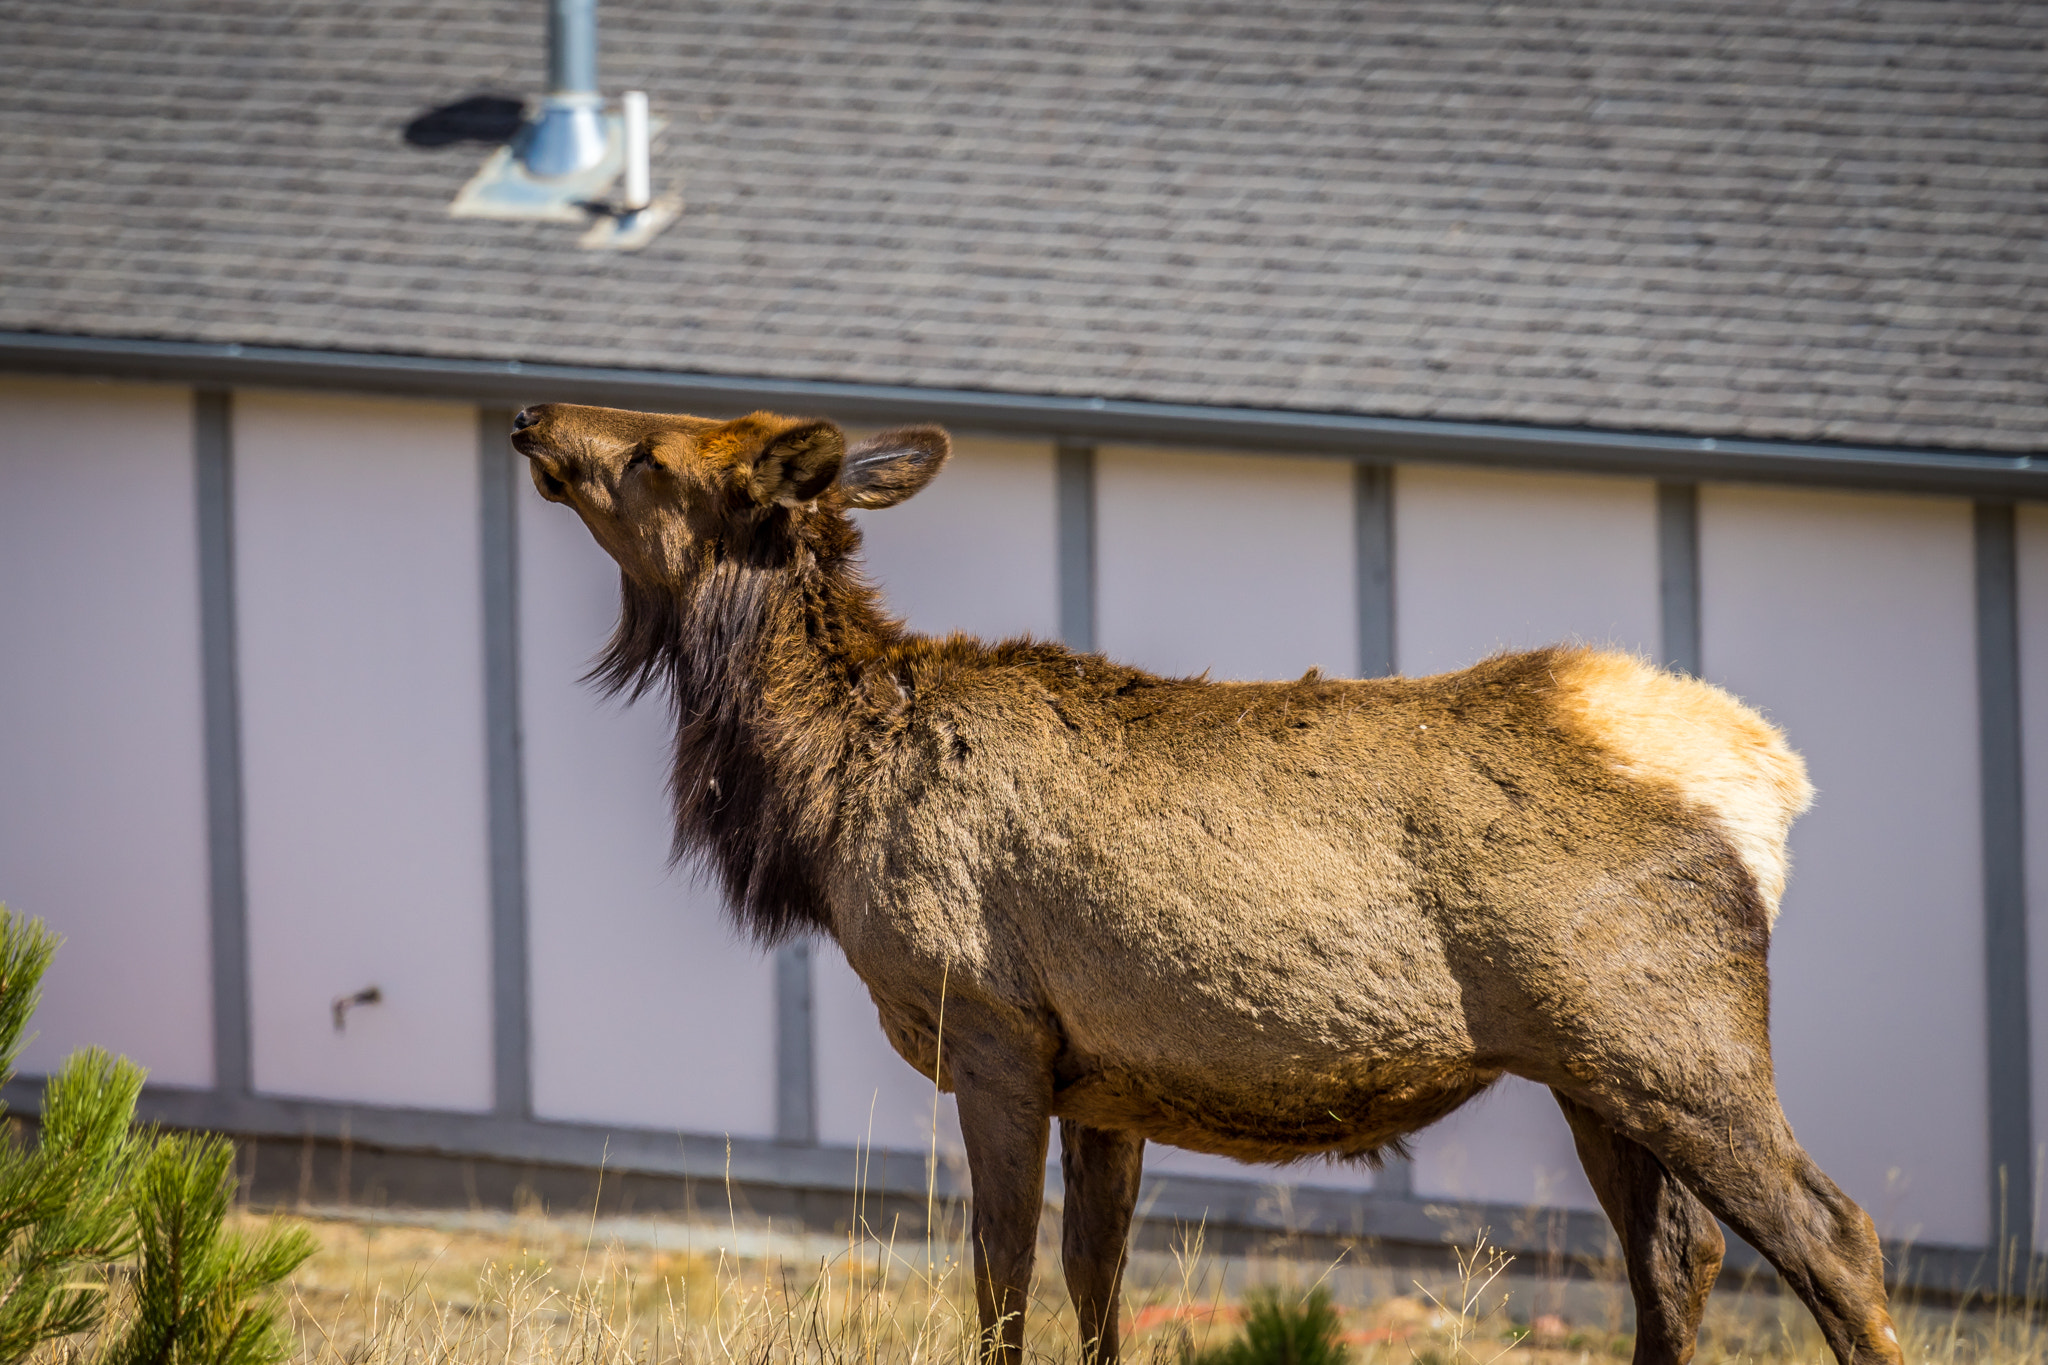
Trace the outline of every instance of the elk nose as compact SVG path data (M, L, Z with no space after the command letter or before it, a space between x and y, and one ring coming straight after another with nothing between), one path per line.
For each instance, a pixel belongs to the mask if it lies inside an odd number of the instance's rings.
M532 408L526 408L517 413L513 420L513 430L518 431L526 429L536 424L540 419Z

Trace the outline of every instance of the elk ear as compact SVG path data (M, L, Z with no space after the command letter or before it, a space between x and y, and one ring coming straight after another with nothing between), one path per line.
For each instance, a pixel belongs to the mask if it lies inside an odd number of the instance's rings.
M846 452L843 432L830 421L819 420L800 423L772 436L754 457L750 478L750 493L762 504L776 503L796 507L811 501L828 489L839 475Z
M932 425L895 429L859 442L847 452L839 483L852 507L881 508L896 505L921 490L938 472L950 454L950 441L946 431Z

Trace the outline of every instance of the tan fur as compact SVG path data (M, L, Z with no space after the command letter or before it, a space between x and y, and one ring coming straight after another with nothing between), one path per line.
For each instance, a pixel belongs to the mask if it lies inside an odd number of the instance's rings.
M1683 1365L1719 1258L1715 1217L1732 1224L1799 1288L1841 1360L1895 1361L1872 1224L1800 1150L1778 1104L1771 1065L1767 956L1789 822L1808 798L1798 761L1769 726L1723 693L1621 656L1565 647L1503 656L1436 678L1240 683L1167 678L1044 642L922 638L893 621L859 573L849 506L886 507L914 494L943 466L948 442L935 428L907 428L847 447L832 424L757 414L730 422L550 405L522 412L516 438L544 495L573 507L622 567L622 620L595 675L612 688L666 690L677 717L672 783L679 849L711 865L740 921L768 942L798 932L831 934L867 987L892 1046L957 1098L973 1183L977 1291L990 1352L1017 1361L1051 1126L1058 1120L1066 1162L1069 1281L1097 1363L1116 1357L1116 1277L1146 1138L1251 1161L1375 1159L1509 1073L1552 1087L1624 1248L1641 1315L1637 1365Z
M1802 761L1771 723L1720 688L1695 679L1665 673L1630 655L1581 649L1561 659L1557 669L1564 704L1583 732L1614 755L1618 772L1671 789L1691 807L1713 815L1759 886L1768 921L1774 925L1789 870L1786 842L1792 822L1810 806L1814 795Z

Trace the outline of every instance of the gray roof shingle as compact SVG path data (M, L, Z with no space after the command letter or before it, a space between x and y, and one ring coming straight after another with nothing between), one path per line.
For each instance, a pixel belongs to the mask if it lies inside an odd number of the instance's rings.
M639 255L581 252L573 227L449 219L445 207L482 157L474 144L421 151L398 133L421 110L482 90L531 93L543 83L542 6L498 0L356 0L252 6L229 0L35 0L15 8L0 56L0 329L183 339L1475 420L1932 447L2040 450L2048 423L2048 6L2028 3L1479 0L1058 3L976 0L605 0L605 86L649 89L669 128L656 145L656 184L685 183L686 216Z

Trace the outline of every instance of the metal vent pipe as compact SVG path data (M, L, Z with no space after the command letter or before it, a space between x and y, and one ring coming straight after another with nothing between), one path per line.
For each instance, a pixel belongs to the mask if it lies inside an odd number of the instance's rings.
M598 74L597 0L551 0L549 29L550 51L550 89L553 94L599 94Z
M528 174L543 179L557 179L591 169L606 157L607 135L598 80L597 0L550 0L549 29L549 91L536 118L523 131L516 150Z

